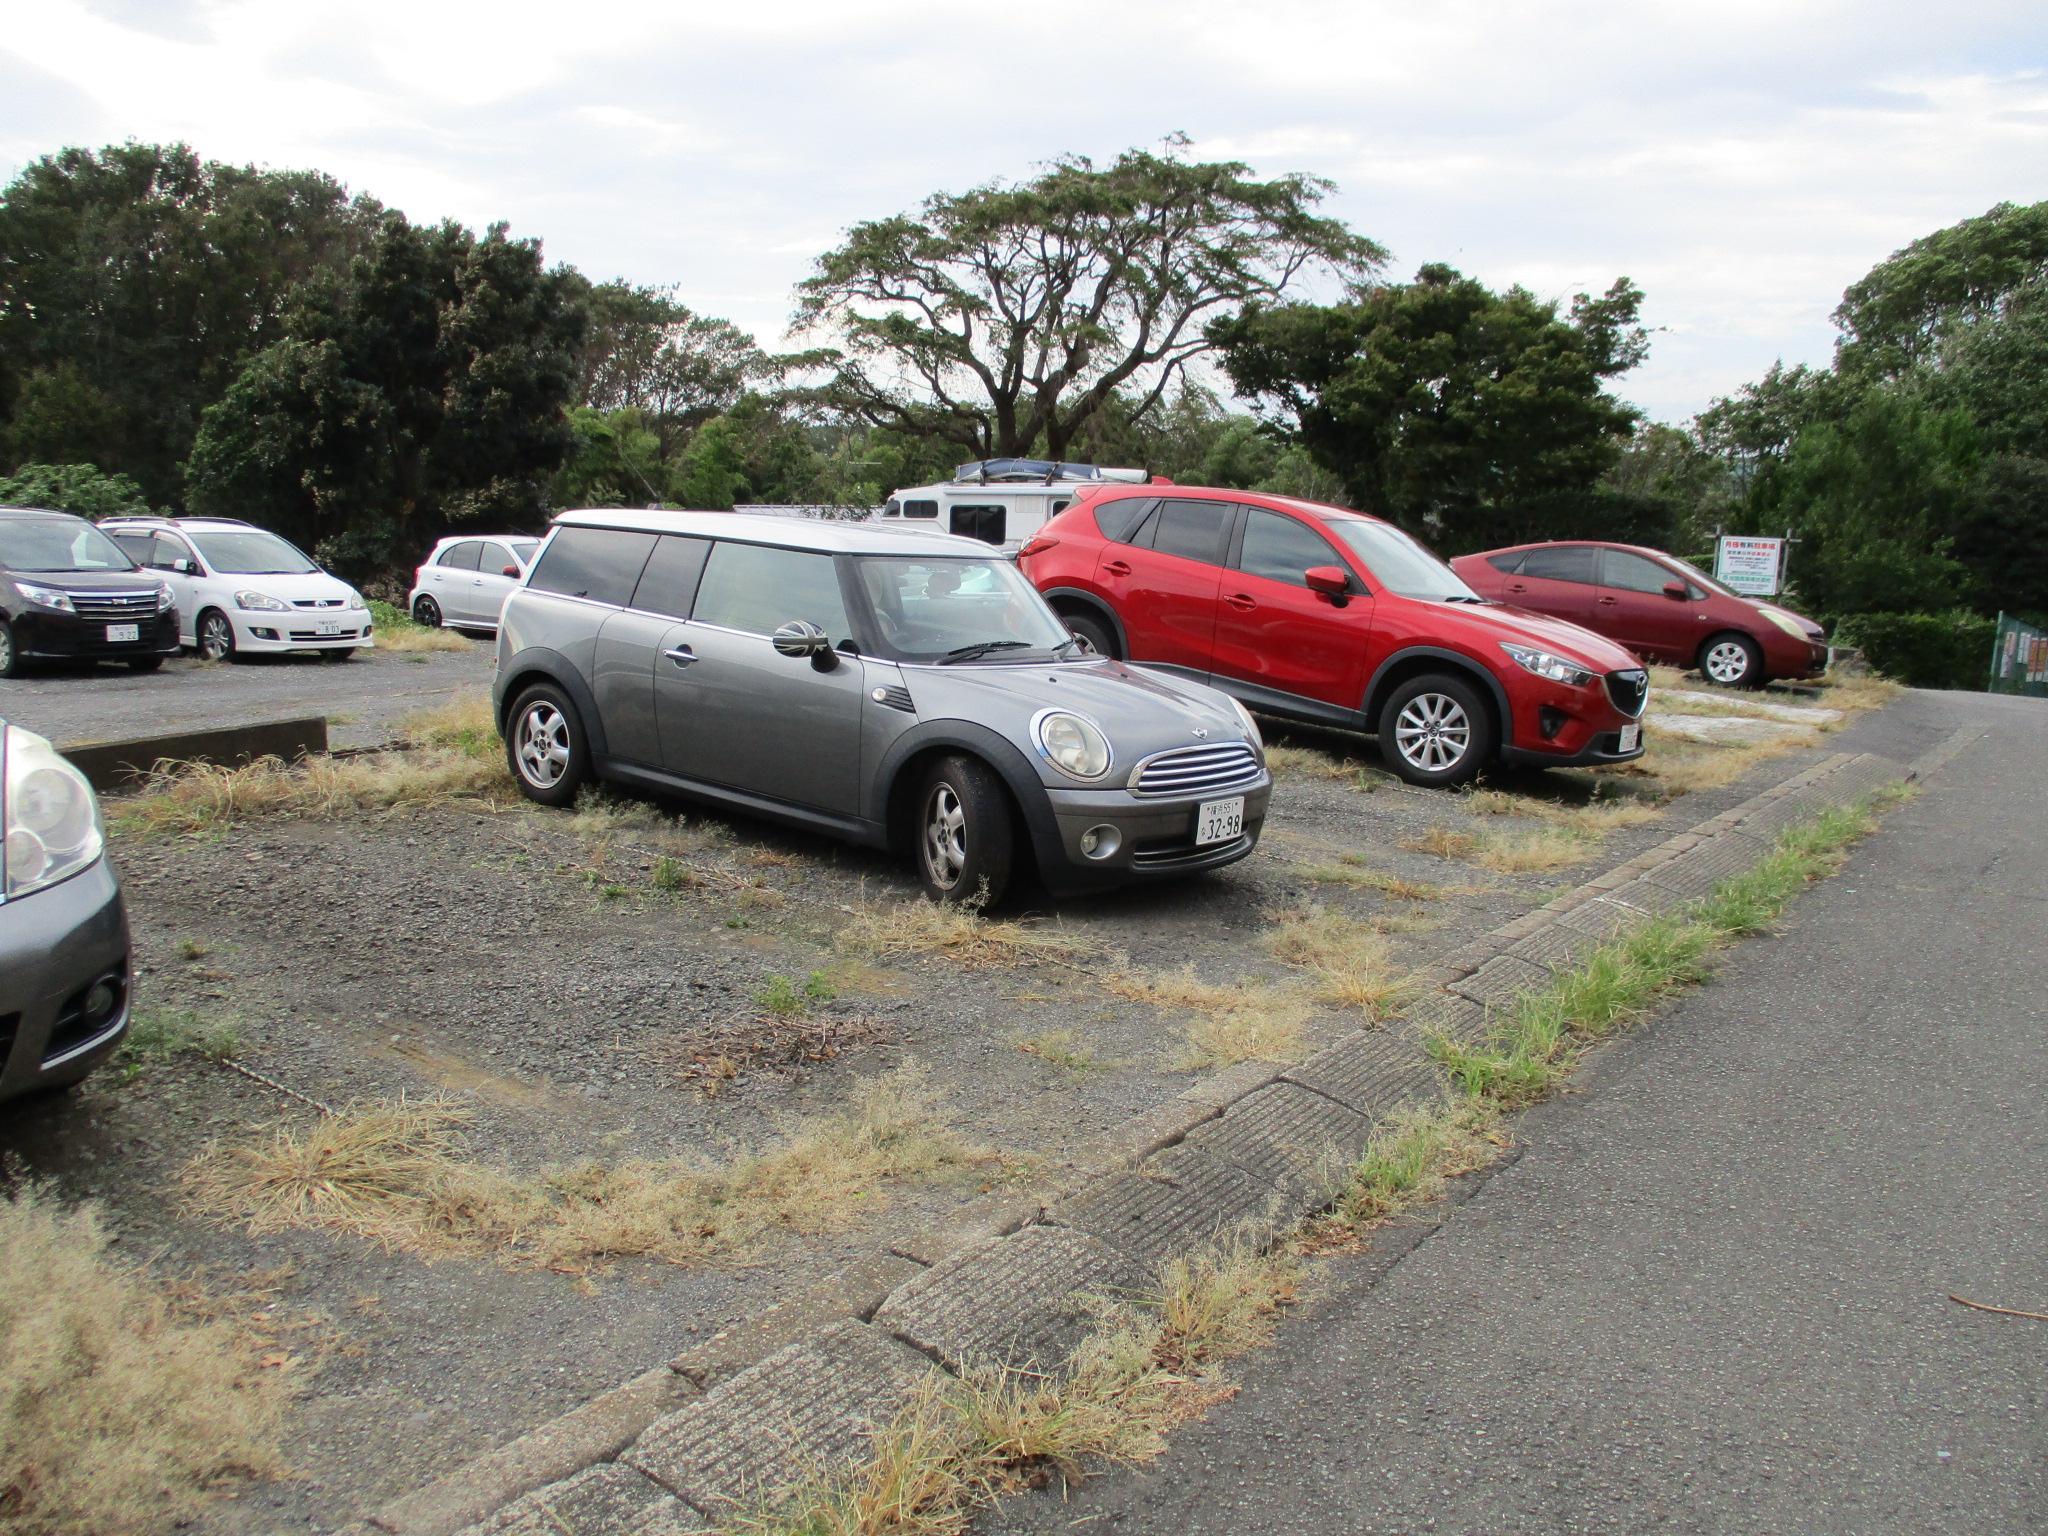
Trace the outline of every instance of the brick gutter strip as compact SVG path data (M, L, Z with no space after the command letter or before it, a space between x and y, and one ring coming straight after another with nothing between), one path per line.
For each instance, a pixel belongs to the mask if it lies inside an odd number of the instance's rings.
M916 1235L391 1506L343 1536L682 1536L714 1526L739 1502L865 1454L873 1427L888 1422L928 1377L983 1361L1031 1371L1054 1371L1090 1326L1084 1296L1143 1284L1163 1261L1235 1232L1271 1241L1323 1206L1376 1131L1401 1110L1441 1099L1446 1086L1424 1043L1439 1032L1470 1041L1483 1034L1491 1009L1569 969L1614 936L1689 903L1761 860L1784 829L1936 766L1969 744L1966 731L1909 768L1873 755L1837 754L1449 954L1424 974L1430 989L1391 1028L1354 1031L1297 1065L1232 1067L1138 1120L1121 1153L1046 1206L988 1201L979 1223Z

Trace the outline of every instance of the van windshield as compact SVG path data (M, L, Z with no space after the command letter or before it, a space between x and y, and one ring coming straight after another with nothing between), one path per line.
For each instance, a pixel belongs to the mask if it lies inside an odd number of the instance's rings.
M0 566L21 573L55 573L135 570L134 562L105 533L80 519L68 518L0 518Z
M855 558L862 591L877 621L884 652L897 660L944 664L985 659L993 661L1036 660L1072 647L1070 634L1042 598L1009 561L995 558L867 556Z

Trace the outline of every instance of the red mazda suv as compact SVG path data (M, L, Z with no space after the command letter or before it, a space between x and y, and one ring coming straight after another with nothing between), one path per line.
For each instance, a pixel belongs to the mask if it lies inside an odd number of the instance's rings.
M1411 783L1460 785L1496 759L1535 765L1609 764L1640 756L1648 675L1628 652L1581 627L1487 602L1410 536L1384 521L1339 508L1256 493L1185 487L1129 486L1089 494L1046 524L1019 552L1019 564L1074 633L1104 654L1203 680L1265 713L1377 734L1390 767Z
M1461 556L1451 562L1454 570L1479 593L1528 610L1571 621L1606 635L1645 659L1698 670L1709 680L1726 686L1760 687L1772 679L1818 676L1828 668L1829 650L1821 625L1778 605L1739 595L1686 562L1657 550L1615 543L1548 542Z

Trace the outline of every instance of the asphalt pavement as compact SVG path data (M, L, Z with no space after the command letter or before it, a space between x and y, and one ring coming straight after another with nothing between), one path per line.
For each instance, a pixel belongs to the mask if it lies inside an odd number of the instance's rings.
M65 746L317 714L329 716L331 746L369 746L385 742L403 719L463 692L489 688L494 666L493 642L473 639L464 651L403 654L376 649L358 651L348 662L334 662L306 653L246 658L233 663L203 664L189 657L175 658L154 674L137 674L113 665L45 665L26 676L0 682L0 716Z
M1458 1203L1325 1270L1323 1290L1270 1348L1241 1362L1242 1395L1179 1434L1160 1462L1008 1502L980 1531L1184 1533L2041 1532L2048 1523L2048 1323L1966 1308L1949 1297L2048 1313L2048 820L2042 814L2048 703L1917 693L1872 728L1903 743L1963 726L1987 733L1953 758L1833 878L1804 895L1779 932L1733 950L1714 980L1594 1058L1572 1092L1517 1121L1521 1153Z

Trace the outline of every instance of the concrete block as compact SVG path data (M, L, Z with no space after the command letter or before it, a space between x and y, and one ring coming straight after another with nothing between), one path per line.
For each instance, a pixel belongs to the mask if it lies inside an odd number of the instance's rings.
M528 1493L490 1517L465 1529L463 1536L692 1536L705 1528L703 1520L679 1500L638 1471L614 1462L591 1467L565 1480Z
M1481 967L1470 976L1452 985L1452 991L1483 1007L1499 1009L1508 1006L1522 993L1542 988L1549 980L1548 972L1526 960L1500 955Z
M1010 1236L971 1248L913 1278L888 1298L875 1315L875 1326L890 1331L956 1370L977 1362L996 1362L1046 1371L1058 1366L1087 1333L1093 1312L1088 1297L1131 1285L1138 1277L1130 1262L1088 1233L1063 1226L1032 1225ZM1108 1175L1108 1181L1139 1178L1134 1174Z
M1196 1128L1187 1144L1224 1159L1261 1184L1285 1196L1290 1206L1313 1208L1326 1202L1347 1169L1365 1146L1372 1122L1335 1100L1295 1083L1281 1082L1240 1100L1220 1119Z
M1135 1277L1149 1276L1163 1259L1212 1242L1229 1231L1268 1220L1274 1191L1248 1177L1232 1163L1192 1149L1186 1142L1150 1157L1139 1169L1102 1176L1049 1210L1048 1219L1113 1249Z
M993 1237L1005 1236L1040 1218L1041 1210L1038 1199L1005 1191L993 1191L966 1201L935 1222L900 1233L890 1241L890 1252L925 1266L933 1265Z
M1624 903L1649 917L1661 916L1678 909L1694 897L1667 884L1659 884L1649 877L1639 877L1636 881L1612 893L1614 899Z
M327 718L317 715L248 723L227 727L107 741L69 743L60 748L61 753L102 794L135 787L137 781L147 777L160 762L217 764L234 768L264 756L276 756L288 762L308 755L324 753L328 747Z
M712 1516L753 1495L791 1484L811 1471L866 1454L875 1427L888 1422L935 1369L926 1358L874 1326L846 1321L781 1350L651 1425L620 1460Z
M1408 1105L1427 1102L1442 1094L1441 1080L1431 1060L1414 1041L1384 1030L1354 1032L1288 1070L1285 1078L1343 1104L1370 1123Z
M1522 940L1506 953L1509 957L1530 962L1553 972L1572 969L1603 941L1602 935L1560 921ZM1620 911L1607 902L1609 911Z
M925 1266L894 1253L878 1253L856 1261L804 1290L689 1348L672 1361L673 1370L707 1390L781 1349L841 1320L869 1320L886 1297Z
M1469 1043L1480 1039L1487 1030L1487 1014L1483 1007L1462 996L1446 992L1438 991L1426 995L1408 1006L1396 1025L1398 1031L1415 1040L1423 1040L1441 1034Z
M1750 870L1763 857L1754 839L1729 834L1708 841L1685 857L1645 877L1694 897L1704 895L1722 881Z
M1602 943L1647 920L1645 915L1615 900L1597 899L1562 915L1558 926L1581 931Z
M1435 959L1431 968L1438 972L1455 972L1460 975L1469 974L1478 969L1501 952L1508 944L1496 934L1487 934Z

